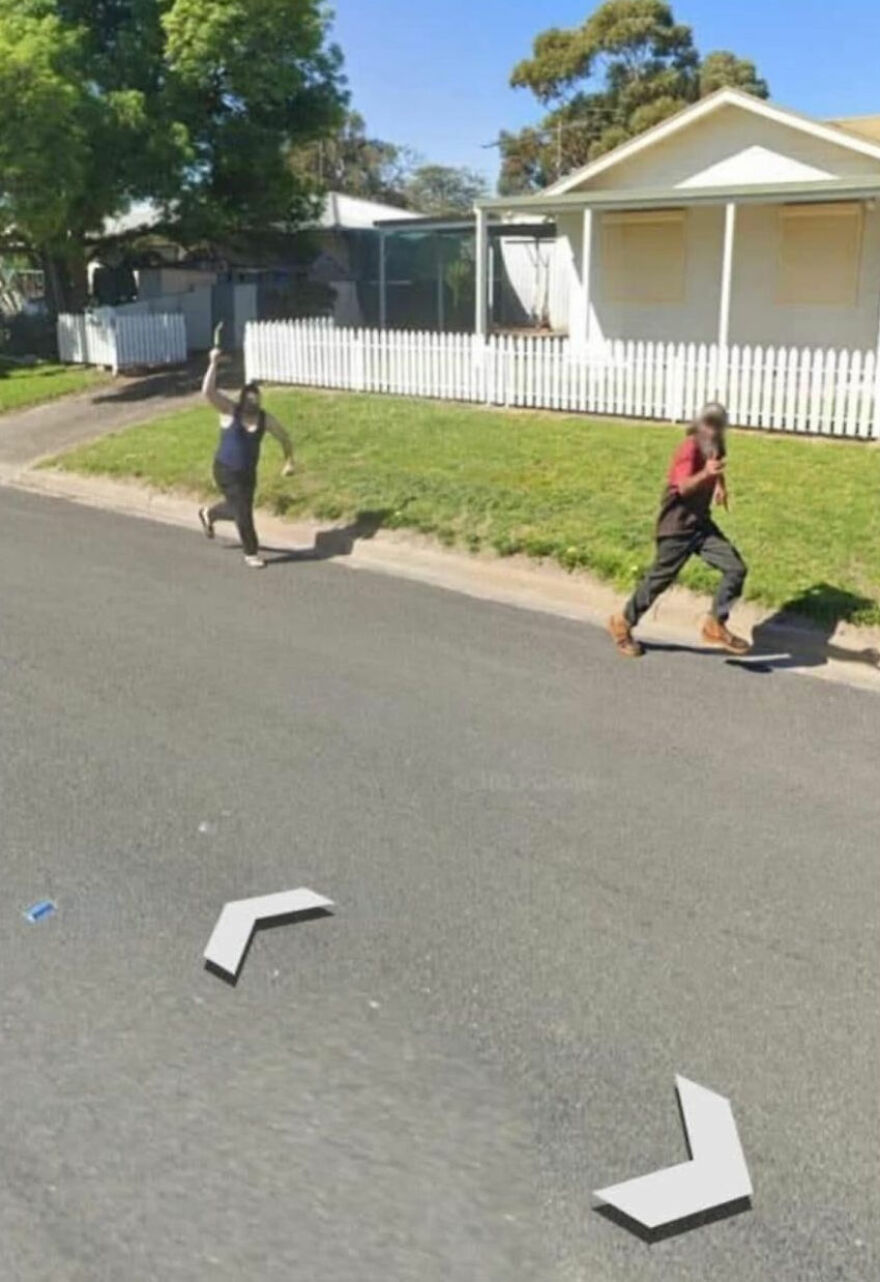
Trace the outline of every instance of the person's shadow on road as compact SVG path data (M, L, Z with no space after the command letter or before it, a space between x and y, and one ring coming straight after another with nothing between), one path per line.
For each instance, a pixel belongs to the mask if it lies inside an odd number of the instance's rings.
M284 564L327 560L351 555L356 542L372 538L388 516L385 511L364 511L359 513L353 521L342 527L335 527L316 533L312 548L290 549L264 547L263 551L266 555L267 568Z
M870 599L823 582L809 587L788 601L771 616L764 620L752 631L752 653L744 659L727 659L728 664L756 674L766 674L785 669L823 666L830 661L860 664L880 670L880 651L874 647L855 648L841 645L832 639L840 622L855 622L878 603Z
M860 664L880 671L880 650L874 647L851 648L832 641L839 622L857 622L870 609L876 608L876 601L823 582L812 586L791 599L753 629L751 652L742 658L725 658L726 664L751 674L764 675L793 668L820 667L832 661ZM717 655L717 648L679 643L647 641L644 648L649 651Z

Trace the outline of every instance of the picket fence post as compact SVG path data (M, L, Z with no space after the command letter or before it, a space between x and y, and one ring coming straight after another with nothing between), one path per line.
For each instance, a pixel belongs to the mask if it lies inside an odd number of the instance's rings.
M733 421L744 426L880 439L880 362L874 352L623 340L593 341L584 351L574 350L565 338L337 328L327 317L289 321L247 323L243 350L247 377L282 382L514 406L684 420L705 400L720 399L727 403ZM58 317L59 350L67 360L118 365L133 360L173 360L186 331L183 314L115 314L110 310L85 316Z

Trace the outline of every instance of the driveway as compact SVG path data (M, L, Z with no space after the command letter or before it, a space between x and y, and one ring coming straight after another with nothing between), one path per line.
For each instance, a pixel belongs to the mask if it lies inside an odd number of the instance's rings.
M139 377L120 377L83 395L59 399L21 412L13 412L0 416L0 480L9 480L41 458L54 455L102 435L181 409L197 399L205 363L202 358L186 367ZM227 383L241 377L239 368L227 361L224 365L222 382Z

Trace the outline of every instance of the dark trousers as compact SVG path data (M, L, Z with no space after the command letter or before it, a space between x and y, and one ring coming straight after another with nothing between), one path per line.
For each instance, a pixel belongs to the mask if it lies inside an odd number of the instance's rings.
M258 551L258 541L254 525L253 510L256 481L255 473L232 469L215 460L213 472L215 481L224 496L224 501L210 508L208 515L211 522L230 520L235 522L245 555L256 555Z
M624 609L624 618L633 627L662 592L671 585L692 555L698 555L710 566L722 572L722 578L714 599L711 612L718 621L725 622L735 601L741 595L748 570L737 550L713 523L709 522L695 533L660 537L657 541L655 563L641 581Z

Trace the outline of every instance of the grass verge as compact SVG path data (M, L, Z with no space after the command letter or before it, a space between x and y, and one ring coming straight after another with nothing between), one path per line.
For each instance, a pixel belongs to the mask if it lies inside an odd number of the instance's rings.
M499 410L396 398L294 389L268 389L267 404L292 430L299 467L293 480L279 478L274 442L265 443L258 501L277 514L335 520L372 512L387 527L404 527L430 534L447 544L553 559L569 569L583 568L627 591L651 559L654 520L669 455L683 433L678 427L599 420L559 414ZM829 622L880 624L880 451L862 444L732 432L727 466L734 507L718 518L750 564L746 596L757 603ZM201 407L122 432L78 449L49 465L77 472L139 479L162 489L208 493L217 425L215 412ZM712 590L717 576L694 560L680 580L696 591Z
M104 371L88 368L79 368L49 363L40 363L33 365L22 365L0 358L0 413L28 407L66 395L84 391L110 378Z

